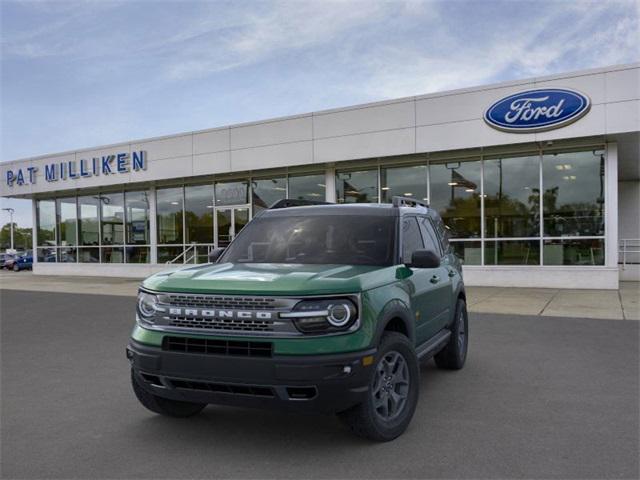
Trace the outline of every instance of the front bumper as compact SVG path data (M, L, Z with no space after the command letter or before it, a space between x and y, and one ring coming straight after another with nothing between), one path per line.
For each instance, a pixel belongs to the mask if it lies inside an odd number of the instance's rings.
M127 354L139 384L150 393L164 398L193 402L267 408L281 408L301 412L333 413L345 410L363 401L366 397L372 367L363 365L363 358L376 354L375 349L341 354L319 355L277 355L267 358L188 353L163 350L161 347L145 345L132 339L127 348Z

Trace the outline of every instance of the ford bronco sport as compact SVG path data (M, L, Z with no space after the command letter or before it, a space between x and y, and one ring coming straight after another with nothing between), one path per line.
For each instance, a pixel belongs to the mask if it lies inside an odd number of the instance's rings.
M145 407L159 414L181 417L197 414L208 404L284 408L294 411L336 413L354 433L378 441L389 441L405 431L417 406L420 378L419 361L432 357L440 369L462 369L467 355L468 321L460 262L448 244L446 228L438 214L420 201L395 196L392 204L361 204L337 205L284 199L255 216L226 249L213 250L210 263L154 275L144 281L138 295L136 322L127 350L134 393Z

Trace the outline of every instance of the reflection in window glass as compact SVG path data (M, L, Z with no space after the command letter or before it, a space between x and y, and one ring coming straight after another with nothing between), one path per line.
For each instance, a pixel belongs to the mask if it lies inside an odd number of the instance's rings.
M149 231L150 227L149 212L149 200L147 191L133 191L129 192L125 192L125 208L126 230L126 244L133 244L144 245L150 243L150 236Z
M61 247L57 249L58 253L58 262L67 263L75 263L77 260L77 249L68 247Z
M604 235L604 154L600 151L547 154L543 155L543 182L544 236L591 236Z
M45 262L48 263L52 263L57 261L57 252L56 248L52 247L45 247L43 248L37 248L37 261L41 263Z
M324 201L326 197L325 174L312 174L310 175L303 175L289 176L288 181L289 187L288 198L302 200L307 200Z
M55 201L51 200L39 200L37 203L37 244L44 246L56 244L56 233L55 229L56 225L56 208Z
M183 237L183 191L182 187L172 188L158 189L156 193L157 195L157 218L158 244L181 244Z
M217 206L238 205L248 204L248 181L242 181L240 182L220 182L215 184L215 198Z
M527 240L525 241L489 241L485 242L485 265L539 265L540 261L539 240Z
M276 202L286 197L286 178L280 177L281 178L259 179L252 180L252 201L254 214L264 209L268 208Z
M150 247L137 247L127 246L125 249L126 263L150 263Z
M485 223L486 237L526 237L539 236L540 232L539 173L539 155L525 157L486 159L484 165Z
M58 216L58 220L59 244L62 246L71 246L76 245L77 219L77 209L75 196L74 197L56 199Z
M545 240L543 248L543 261L544 265L604 265L604 239L560 239L558 240Z
M402 260L406 265L411 263L414 251L425 248L416 217L408 217L403 219L402 224Z
M388 168L381 169L381 180L382 202L387 203L391 203L393 196L405 196L427 201L427 169L426 164L406 167Z
M102 247L101 250L101 263L124 263L124 249L121 247Z
M456 255L464 265L481 265L481 251L482 249L480 241L451 241L450 245Z
M82 263L98 263L100 260L100 255L99 248L95 247L91 248L78 248L78 261Z
M480 160L467 162L453 162L442 164L430 164L430 204L441 216L448 227L452 238L475 238L480 237L481 223L480 216L481 208L480 175L481 169Z
M173 260L177 257L183 253L183 247L181 246L179 247L158 247L157 252L158 260L157 258L158 263L165 263ZM184 256L177 262L183 263Z
M213 243L213 185L185 186L185 211L186 233L187 237L184 243Z
M338 172L336 176L336 194L338 203L377 203L379 198L378 195L378 172L376 168L372 170L346 172Z
M100 196L101 212L102 245L122 245L124 242L124 193L113 193L111 194L104 194Z
M86 196L82 197L78 197L78 208L79 216L78 220L79 238L79 244L87 246L92 245L99 246L99 229L98 216L99 200L97 196Z

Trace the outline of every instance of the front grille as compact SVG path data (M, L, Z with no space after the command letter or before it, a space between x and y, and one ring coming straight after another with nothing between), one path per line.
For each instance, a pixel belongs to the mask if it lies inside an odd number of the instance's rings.
M169 325L177 327L228 331L261 332L269 332L273 331L273 321L269 320L222 319L218 318L191 317L177 316L169 316L170 321Z
M275 304L276 298L260 297L220 296L210 295L176 295L172 294L167 296L167 301L171 306L182 307L197 307L211 309L231 309L254 310L273 310L277 308Z
M167 379L173 388L206 391L218 393L226 393L240 395L245 395L265 397L269 397L273 398L275 396L272 388L261 386L247 385L227 384L175 379Z
M223 355L249 357L272 357L273 343L269 342L238 341L211 339L203 339L167 336L163 339L162 350L190 353L217 355Z

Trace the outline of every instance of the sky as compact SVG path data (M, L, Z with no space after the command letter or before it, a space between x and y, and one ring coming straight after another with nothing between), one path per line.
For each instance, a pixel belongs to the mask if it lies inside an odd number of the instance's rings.
M640 0L614 1L456 1L187 1L18 1L0 1L1 30L0 95L0 161L188 131L348 105L640 60ZM16 220L22 227L31 225L30 202L2 199L2 207L16 208ZM0 226L8 221L8 213L0 210Z

